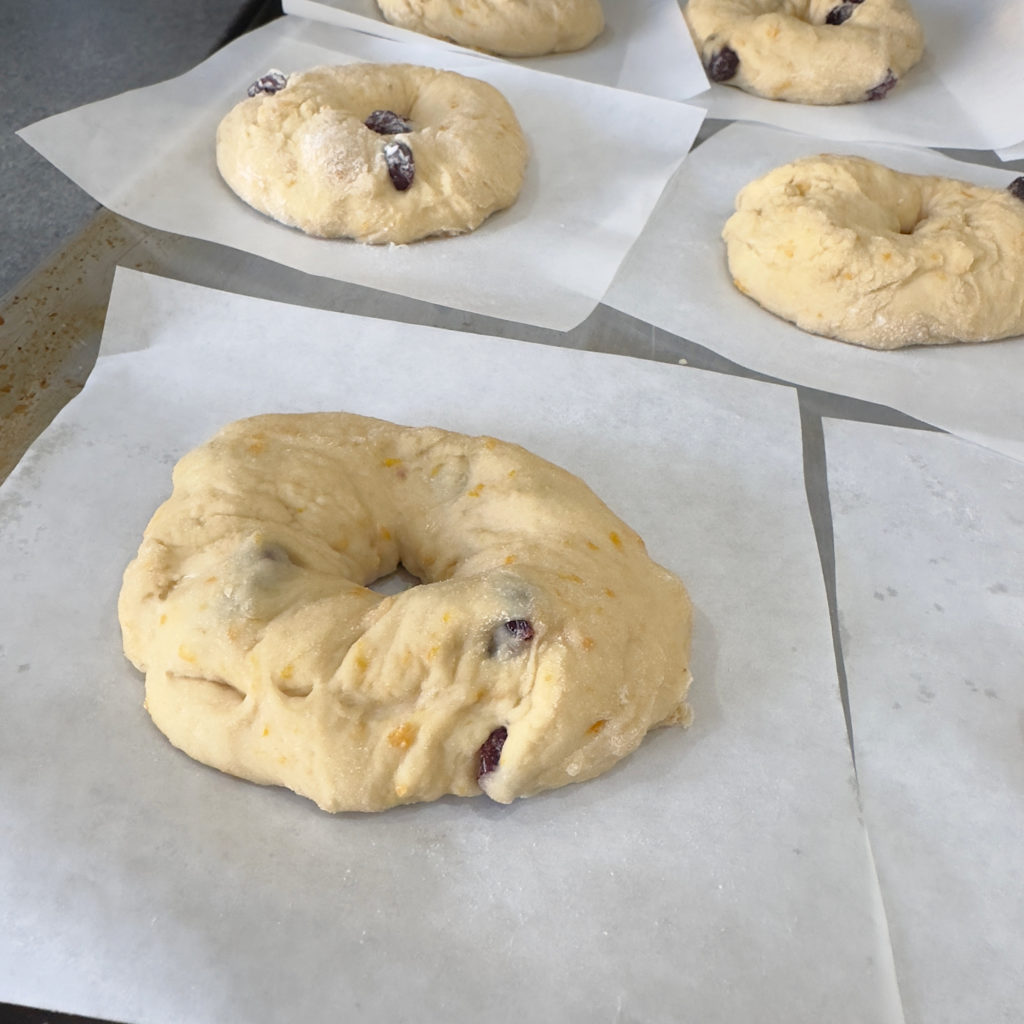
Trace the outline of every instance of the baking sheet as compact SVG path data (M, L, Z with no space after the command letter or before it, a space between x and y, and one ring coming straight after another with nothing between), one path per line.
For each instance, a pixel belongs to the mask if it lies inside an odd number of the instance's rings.
M708 81L696 52L692 46L677 0L601 0L605 16L605 31L585 49L571 53L512 59L512 63L537 70L675 100L686 99L706 90ZM284 0L283 7L286 12L406 42L423 41L424 36L389 24L383 17L375 0ZM450 42L436 40L436 45L466 52Z
M838 602L856 756L865 816L883 888L908 1024L1017 1024L1024 1004L1024 844L1024 678L1024 541L1020 530L1024 499L1024 466L949 436L826 419L825 436L835 540Z
M666 183L687 152L704 116L696 108L424 45L416 47L287 16L237 40L182 77L70 111L22 129L20 135L107 208L152 227L222 243L312 273L473 312L561 330L576 326L593 310ZM315 239L263 217L233 195L217 174L214 156L215 127L255 78L274 67L287 71L354 60L401 61L441 66L486 80L503 92L517 111L532 151L523 191L514 206L493 216L472 234L402 246L368 246L347 241Z
M712 84L707 93L692 100L720 119L756 121L835 140L866 140L949 148L990 149L1013 144L1021 139L1020 107L1024 101L1024 69L1019 58L1024 49L1024 4L1021 0L969 3L958 0L913 0L913 8L925 31L926 47L923 59L883 101L823 107L766 100L725 85Z
M777 378L889 406L1020 459L1024 459L1024 411L1020 399L1020 381L1024 379L1024 338L986 344L919 347L882 353L808 334L766 311L733 288L720 231L733 210L735 195L743 185L777 166L806 155L824 152L857 153L906 172L948 175L1001 189L1013 179L1014 172L964 163L930 151L876 144L848 144L805 137L762 126L732 124L699 146L671 182L642 235L622 267L605 299L610 305L712 349L742 365Z
M670 1022L686 1016L709 1022L897 1024L902 1020L878 891L858 811L818 557L804 494L798 410L792 390L628 358L466 335L277 304L118 271L103 351L90 379L0 489L1 775L0 888L7 894L0 936L0 998L139 1021L434 1020L532 1020ZM377 815L327 815L283 790L257 787L206 768L178 753L152 728L141 706L142 681L121 656L115 606L121 575L180 455L228 419L260 411L334 408L504 436L574 469L645 536L653 556L684 576L695 602L693 727L654 733L634 755L603 778L507 806L454 798Z

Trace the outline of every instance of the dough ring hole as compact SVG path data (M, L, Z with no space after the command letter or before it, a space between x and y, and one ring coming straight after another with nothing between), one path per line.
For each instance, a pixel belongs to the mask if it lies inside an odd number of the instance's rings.
M393 596L420 585L422 581L400 564L395 570L380 577L367 585L369 589L384 596Z

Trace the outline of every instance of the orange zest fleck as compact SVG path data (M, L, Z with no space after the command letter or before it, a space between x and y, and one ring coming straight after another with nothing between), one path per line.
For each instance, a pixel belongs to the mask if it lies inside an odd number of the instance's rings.
M415 741L418 730L416 726L412 723L406 722L392 730L388 735L388 743L393 747L404 750L408 749Z

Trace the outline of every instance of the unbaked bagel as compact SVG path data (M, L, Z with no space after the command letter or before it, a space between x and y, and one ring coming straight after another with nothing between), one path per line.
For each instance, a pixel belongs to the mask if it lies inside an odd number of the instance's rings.
M950 178L902 173L858 156L822 155L801 159L776 169L742 189L736 199L736 211L723 226L729 266L736 287L770 311L811 332L878 349L893 349L906 346L995 340L1024 333L1024 178L1005 189L986 188Z
M171 496L152 517L137 557L126 569L119 605L125 653L146 676L146 705L156 725L181 749L204 763L257 782L287 786L329 811L366 810L483 791L500 803L595 776L635 749L653 725L688 722L690 603L680 580L650 559L639 536L615 516L578 478L513 444L429 428L410 428L348 414L267 415L231 424L177 463ZM385 598L366 586L402 564L423 583Z
M472 230L493 213L513 204L521 189L527 161L527 145L515 114L503 96L487 83L446 71L404 64L351 64L338 67L321 67L287 76L274 70L252 84L249 95L227 114L218 127L216 152L219 171L232 190L260 212L314 236L378 243L405 243L431 236L456 234Z
M842 104L883 98L923 55L924 34L907 0L688 0L684 14L710 79L771 99L812 104Z
M507 57L525 57L579 50L593 41L604 29L604 18L600 0L377 0L378 6L387 21L397 26Z

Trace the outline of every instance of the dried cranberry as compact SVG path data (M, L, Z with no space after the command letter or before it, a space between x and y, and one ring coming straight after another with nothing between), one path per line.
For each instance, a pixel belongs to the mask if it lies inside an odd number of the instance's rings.
M517 619L504 622L504 629L517 641L528 641L532 639L534 635L534 631L531 622L525 619Z
M528 619L513 619L502 622L495 627L492 633L487 654L491 657L513 657L524 651L527 643L532 640L535 634L532 624Z
M404 119L400 115L388 110L375 110L364 121L365 126L378 134L389 135L407 133L413 130L412 124Z
M282 72L272 69L248 87L247 93L250 98L262 93L273 94L284 89L287 84L287 78Z
M1023 202L1024 202L1024 177L1018 177L1007 186L1009 192L1015 197Z
M501 752L508 735L507 727L501 726L491 732L478 751L478 760L477 779L496 770L499 764Z
M893 73L891 69L887 69L886 77L879 85L867 91L866 98L869 101L881 100L896 86L898 79Z
M707 72L713 82L724 82L733 78L738 70L740 61L736 52L726 45L711 57L707 65Z
M412 185L415 173L415 167L412 149L405 142L390 142L384 146L383 153L389 176L394 187L399 191L405 191Z
M825 24L837 26L842 24L848 20L853 13L854 5L850 3L843 3L830 10L826 16Z

